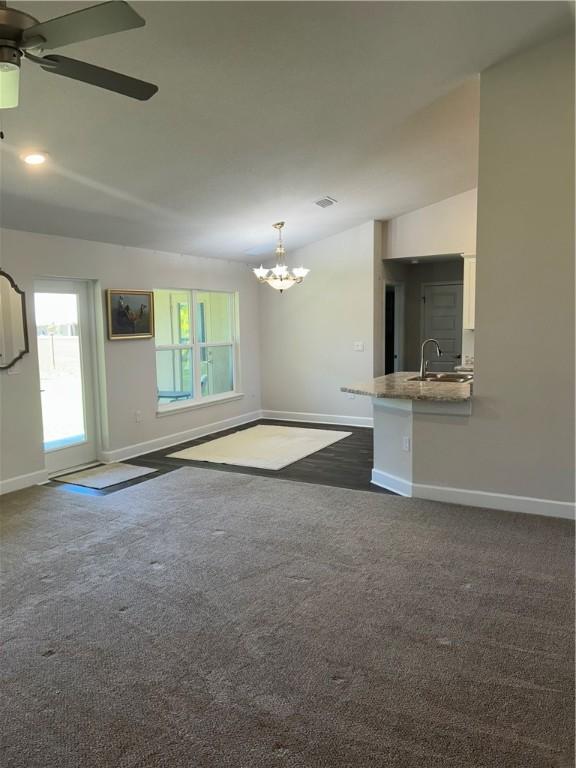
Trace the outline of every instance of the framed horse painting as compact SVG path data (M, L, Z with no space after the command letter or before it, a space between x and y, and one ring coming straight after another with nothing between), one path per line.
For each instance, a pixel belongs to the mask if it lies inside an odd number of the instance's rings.
M154 334L154 299L152 291L108 289L106 293L107 302L108 338L112 340L153 338Z

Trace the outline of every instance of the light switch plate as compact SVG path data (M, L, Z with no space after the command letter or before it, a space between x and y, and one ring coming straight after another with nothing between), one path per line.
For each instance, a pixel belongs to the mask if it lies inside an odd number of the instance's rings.
M364 350L364 343L360 341L357 341L353 343L353 351L359 352L363 352Z

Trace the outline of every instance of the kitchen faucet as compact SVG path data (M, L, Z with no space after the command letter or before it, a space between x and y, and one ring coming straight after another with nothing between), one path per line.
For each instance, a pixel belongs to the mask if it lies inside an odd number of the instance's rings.
M420 372L420 379L423 380L425 379L428 361L425 361L425 348L429 343L433 343L436 347L438 357L442 356L442 351L436 339L430 338L425 340L422 344L421 349Z

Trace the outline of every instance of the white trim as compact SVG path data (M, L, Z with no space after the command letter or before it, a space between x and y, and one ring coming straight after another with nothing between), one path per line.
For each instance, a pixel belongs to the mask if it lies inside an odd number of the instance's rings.
M406 497L412 497L413 493L412 494L413 487L411 482L390 474L381 471L373 468L371 478L371 483L377 486Z
M260 419L261 411L254 411L245 414L205 425L140 443L113 450L102 451L99 458L106 463L124 460L157 450L174 446L184 442L215 433L237 426Z
M23 489L35 485L49 482L49 475L46 469L31 473L17 476L0 481L0 495Z
M575 504L570 502L481 491L441 486L436 486L414 483L376 469L372 469L371 483L403 496L495 510L547 516L572 520L575 516Z
M318 423L323 424L336 424L344 426L351 426L373 428L373 417L361 417L341 415L336 415L312 413L291 412L281 411L263 410L261 413L261 418L288 421Z
M174 446L186 441L220 432L231 428L262 419L279 419L289 421L307 421L319 423L366 427L372 427L372 419L365 417L333 416L332 415L257 410L234 417L140 443L113 450L101 450L98 456L98 460L107 463L129 459L150 452ZM51 479L47 470L42 470L36 472L7 479L0 482L0 495L38 484L46 483ZM62 470L53 474L63 474Z
M172 324L173 316L172 294L179 293L188 294L191 336L187 343L177 344L155 344L155 352L189 350L192 360L193 378L192 397L176 403L168 403L157 406L157 416L162 416L173 410L179 411L195 407L202 407L206 405L228 399L236 399L244 395L240 390L239 351L240 342L239 335L239 317L238 313L239 291L187 288L153 289L153 293L170 293L170 319ZM200 342L197 321L198 293L219 293L227 296L230 311L231 329L231 339L223 342ZM202 349L212 347L230 347L232 354L232 372L233 390L222 397L217 395L204 398L201 393L201 357ZM156 380L158 373L156 364Z
M161 404L157 406L156 417L162 417L176 412L177 413L188 410L192 410L222 403L241 399L245 396L244 393L231 393L229 394L219 395L208 397L203 400L185 400L172 403Z
M572 520L575 516L575 504L571 502L495 493L491 492L413 483L373 468L371 480L373 484L406 497L413 497L448 503L506 511L547 516ZM299 414L307 419L287 419L288 412L262 411L255 411L247 414L160 438L111 451L101 451L101 461L110 462L131 458L149 452L172 446L185 441L215 433L262 418L280 418L272 414L283 414L285 420L313 421L312 417L348 419L348 422L321 421L317 423L338 423L356 426L369 426L365 424L350 424L351 417L328 417L318 414ZM50 478L47 470L40 470L35 472L6 479L0 481L0 495L20 490L35 485L47 483Z
M414 497L438 501L506 511L541 515L560 518L574 519L575 513L575 503L566 501L560 501L466 489L428 485L413 483L412 488Z
M39 277L34 280L34 295L40 293L63 294L76 297L78 338L81 374L84 439L54 448L44 449L45 467L52 473L65 470L70 467L95 460L101 445L101 436L99 402L100 392L97 366L98 362L96 347L97 330L95 309L94 280L87 278L67 278ZM38 321L35 317L35 328Z

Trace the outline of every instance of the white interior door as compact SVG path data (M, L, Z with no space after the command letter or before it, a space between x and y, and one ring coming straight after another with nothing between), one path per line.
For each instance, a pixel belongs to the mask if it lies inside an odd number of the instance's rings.
M447 283L445 284L424 284L423 289L423 339L432 338L437 340L443 353L439 359L432 349L428 350L428 371L450 371L461 362L462 344L463 283Z
M46 469L51 473L93 462L97 455L96 424L93 375L92 322L92 303L88 282L73 280L45 280L36 282L34 294L43 425L43 435Z

